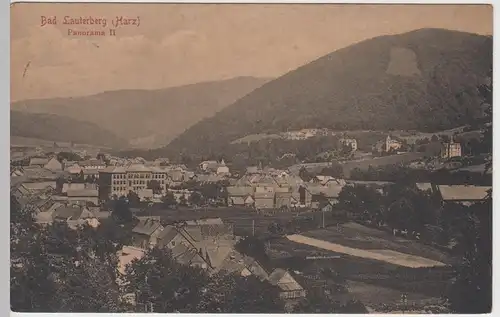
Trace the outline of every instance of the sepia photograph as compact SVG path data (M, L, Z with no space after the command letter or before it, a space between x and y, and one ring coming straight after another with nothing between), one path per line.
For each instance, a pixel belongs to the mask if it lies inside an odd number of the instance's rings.
M75 3L16 3L10 5L10 310L22 313L83 313L424 314L483 314L492 312L493 6L484 4L413 4Z

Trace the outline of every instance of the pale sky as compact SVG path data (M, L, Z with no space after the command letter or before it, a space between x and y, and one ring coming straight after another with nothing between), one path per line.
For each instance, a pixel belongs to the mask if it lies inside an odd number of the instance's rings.
M421 28L442 28L491 35L493 27L493 11L491 6L483 5L358 5L324 4L320 5L204 4L74 4L52 3L19 3L11 6L11 97L13 101L25 99L82 96L110 90L131 89L157 89L206 81L226 79L240 76L277 77L333 51L360 41L382 35L402 33ZM67 36L68 28L103 30L101 26L75 26L61 25L65 15L73 17L105 17L109 21L105 31L109 33L110 21L118 16L140 17L140 25L118 28L115 36ZM57 16L58 25L40 26L42 16ZM22 76L29 61L29 67Z

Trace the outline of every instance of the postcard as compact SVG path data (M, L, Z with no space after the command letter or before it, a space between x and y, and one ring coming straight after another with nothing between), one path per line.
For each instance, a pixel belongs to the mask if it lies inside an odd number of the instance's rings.
M10 293L12 312L205 313L352 313L471 314L492 312L492 145L493 7L489 5L264 4L155 3L20 3L11 4L10 210Z

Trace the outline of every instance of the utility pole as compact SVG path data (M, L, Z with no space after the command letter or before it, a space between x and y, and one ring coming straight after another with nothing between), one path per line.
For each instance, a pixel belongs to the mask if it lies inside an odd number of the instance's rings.
M325 228L325 212L323 208L322 213L322 228Z

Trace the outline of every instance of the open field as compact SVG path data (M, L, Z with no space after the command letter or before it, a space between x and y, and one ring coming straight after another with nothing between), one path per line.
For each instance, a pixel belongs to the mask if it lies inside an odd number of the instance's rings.
M340 225L323 229L313 230L303 233L303 235L311 238L318 239L328 242L338 244L346 247L365 250L387 250L425 258L446 264L453 264L448 254L426 245L410 240L394 236L387 232L367 227L353 222L349 222Z
M298 243L310 245L315 247L353 256L377 260L407 267L415 268L424 267L443 266L446 264L421 257L406 254L390 250L373 250L369 251L361 249L351 248L317 239L311 238L301 235L290 235L286 237L290 240Z

